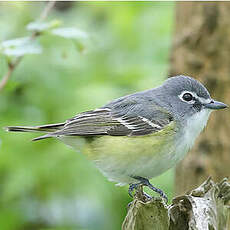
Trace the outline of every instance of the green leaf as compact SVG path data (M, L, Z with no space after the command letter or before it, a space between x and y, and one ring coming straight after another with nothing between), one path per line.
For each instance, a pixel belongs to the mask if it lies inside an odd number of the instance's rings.
M38 22L32 22L30 23L26 26L27 30L31 31L40 32L48 31L55 28L60 26L61 22L60 20L53 20L49 22L42 22L36 21Z
M71 39L87 39L88 37L87 33L76 28L68 27L70 28L62 28L54 29L50 32L52 32L52 34L66 38Z
M21 37L23 38L18 38L10 40L3 41L1 44L3 48L6 48L14 46L19 46L23 45L28 42L28 40L31 38L27 37Z
M38 54L42 52L42 48L38 42L34 40L29 37L24 37L15 39L12 40L8 40L1 43L1 51L4 55L8 56L12 56L17 57L22 56L26 54Z
M87 33L76 28L70 27L68 28L62 28L54 29L50 32L54 35L62 37L67 39L71 39L73 42L78 51L82 53L87 49L85 49L85 45L84 43L86 39L87 41L88 35Z

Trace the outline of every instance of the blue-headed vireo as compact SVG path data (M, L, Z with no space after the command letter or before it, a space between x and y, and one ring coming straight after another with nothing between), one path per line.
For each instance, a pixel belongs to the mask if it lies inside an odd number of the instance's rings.
M159 175L177 164L184 156L192 146L196 138L205 126L212 110L227 108L227 104L213 100L205 87L199 82L191 77L183 76L176 76L168 79L159 87L129 95L116 99L102 107L97 109L81 113L70 119L62 123L31 127L23 127L19 126L11 127L7 127L7 131L20 131L24 132L37 131L47 133L33 140L39 140L52 137L60 139L66 144L83 153L94 162L96 166L109 180L114 181L121 185L130 184L129 193L139 185L147 186L167 199L166 195L161 190L154 187L150 184L149 179Z

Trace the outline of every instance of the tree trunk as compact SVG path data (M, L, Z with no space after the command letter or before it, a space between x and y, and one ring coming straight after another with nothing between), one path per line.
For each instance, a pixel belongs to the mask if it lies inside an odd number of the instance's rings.
M230 104L230 2L176 2L176 15L174 40L172 50L170 76L182 74L191 76L201 81L208 89L212 97L225 103ZM205 179L210 175L216 182L222 178L230 175L230 138L229 134L230 126L230 109L222 111L214 112L211 116L206 129L199 138L192 150L188 155L178 166L176 170L176 177L175 182L176 194L183 194L185 191L190 190L200 184Z
M153 199L147 202L141 199L143 194L140 189L136 195L136 198L129 207L128 213L122 225L122 230L227 230L230 225L230 207L226 205L230 198L230 185L227 181L227 179L222 180L220 183L216 184L209 178L202 185L191 192L187 195L180 196L175 198L170 206L166 206L161 199Z

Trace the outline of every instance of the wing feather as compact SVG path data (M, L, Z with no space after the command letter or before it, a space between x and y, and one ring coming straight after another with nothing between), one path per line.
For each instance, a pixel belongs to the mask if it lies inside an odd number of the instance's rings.
M135 136L151 134L151 133L159 131L166 125L170 123L170 119L158 121L154 120L150 120L144 117L140 116L125 116L127 115L119 116L114 116L111 109L105 108L107 109L99 109L82 113L66 121L64 128L56 132L48 134L50 136L63 136L61 135L70 136L91 136L100 135L123 136Z
M116 100L112 102L101 108L81 113L72 118L67 120L64 125L61 129L51 133L45 135L37 138L40 139L51 137L66 136L95 136L99 135L122 136L138 136L145 135L160 131L168 124L174 120L171 114L161 107L150 98L140 98L137 100L135 96L135 98L131 98L128 96Z

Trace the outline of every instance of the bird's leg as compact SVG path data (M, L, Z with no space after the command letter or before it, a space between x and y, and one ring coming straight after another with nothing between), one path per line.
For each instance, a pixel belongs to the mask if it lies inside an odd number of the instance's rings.
M134 196L143 201L144 202L145 202L152 199L152 197L148 195L148 194L143 191L143 186L141 182L134 184L130 184L128 192L131 197L133 197L132 193L134 189L135 190L136 190L135 194ZM128 205L128 207L130 206L132 202Z
M132 192L135 190L139 189L137 188L141 185L140 181L139 183L131 184L130 185L128 190L128 194L133 198Z
M148 179L137 176L134 176L136 177L132 177L135 179L140 181L140 182L136 184L132 184L132 185L136 185L136 187L134 186L131 191L131 192L139 186L146 186L150 188L152 190L157 193L163 198L164 198L167 204L168 200L168 199L165 193L161 190L155 187L150 183ZM145 195L147 195L146 192Z

